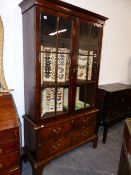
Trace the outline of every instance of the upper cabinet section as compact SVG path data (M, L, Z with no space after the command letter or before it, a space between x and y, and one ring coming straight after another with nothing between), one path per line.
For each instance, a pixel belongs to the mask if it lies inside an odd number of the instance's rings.
M96 94L98 83L99 67L101 50L103 26L107 18L58 0L24 0L20 5L23 15L23 20L24 52L24 77L25 85L29 87L25 89L26 113L29 114L30 118L38 121L42 119L60 117L75 113L79 111L83 112L95 108Z
M72 47L71 41L72 29L72 21L70 18L66 18L61 16L56 16L49 14L45 13L41 13L41 51L42 55L41 62L42 67L41 68L41 84L43 84L46 82L51 82L60 83L69 82L69 69L71 56L70 55Z
M102 26L98 24L98 25L91 23L80 21L78 26L79 30L78 39L78 48L77 73L77 79L78 81L83 80L89 81L90 80L97 80L96 70L98 65L100 50L101 46L102 30Z

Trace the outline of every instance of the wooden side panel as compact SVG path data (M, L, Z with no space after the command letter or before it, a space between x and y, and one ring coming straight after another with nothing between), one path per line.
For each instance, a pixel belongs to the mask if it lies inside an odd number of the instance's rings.
M34 127L28 120L24 119L24 137L26 150L27 148L29 152L30 150L31 152L35 150L36 148L36 138L35 131Z
M21 175L21 169L18 167L13 167L13 168L3 172L1 172L1 175Z
M24 62L24 84L25 102L25 111L26 115L28 115L33 121L35 117L35 101L36 83L36 58L35 49L36 51L35 44L35 8L31 8L30 10L23 14L23 44Z
M18 161L17 161L19 158L19 152L13 152L15 153L11 153L1 158L0 159L0 170L1 172L11 168L15 166L19 166Z

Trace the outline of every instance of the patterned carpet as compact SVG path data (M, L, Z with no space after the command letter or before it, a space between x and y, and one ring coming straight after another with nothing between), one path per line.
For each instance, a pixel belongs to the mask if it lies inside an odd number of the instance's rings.
M91 143L85 144L78 148L68 153L67 153L52 161L44 168L43 175L94 175L117 175L118 166L119 162L120 154L122 139L123 132L124 122L120 122L120 123L116 125L109 129L108 136L106 144L102 144L102 133L103 129L101 127L99 131L99 136L98 147L94 150ZM23 171L22 175L32 175L31 168L31 167L28 161L27 164L23 163Z

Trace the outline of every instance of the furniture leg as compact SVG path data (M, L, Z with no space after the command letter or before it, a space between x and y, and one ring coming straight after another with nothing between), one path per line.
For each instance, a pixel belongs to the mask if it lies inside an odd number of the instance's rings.
M106 142L107 135L108 131L108 127L106 126L104 126L104 129L102 142L105 144Z
M96 137L93 141L93 148L97 148L98 137Z
M32 174L35 175L43 175L43 173L42 173L44 168L42 167L44 166L34 169L36 168L33 168L32 170Z

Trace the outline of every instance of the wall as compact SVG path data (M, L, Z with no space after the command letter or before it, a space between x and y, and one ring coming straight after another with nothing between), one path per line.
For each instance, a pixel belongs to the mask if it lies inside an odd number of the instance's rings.
M131 83L131 33L130 35L131 27L131 1L129 0L87 0L89 1L83 0L79 1L73 0L64 0L64 1L89 10L100 14L105 16L109 18L106 22L104 29L103 42L101 64L100 71L99 84L103 84L116 82ZM19 114L22 122L22 116L24 113L24 99L23 70L23 66L22 35L22 18L20 9L18 5L21 0L11 0L9 1L5 0L0 2L0 16L1 14L3 19L5 30L5 38L4 57L4 61L5 75L9 88L13 88L14 90L13 94Z

